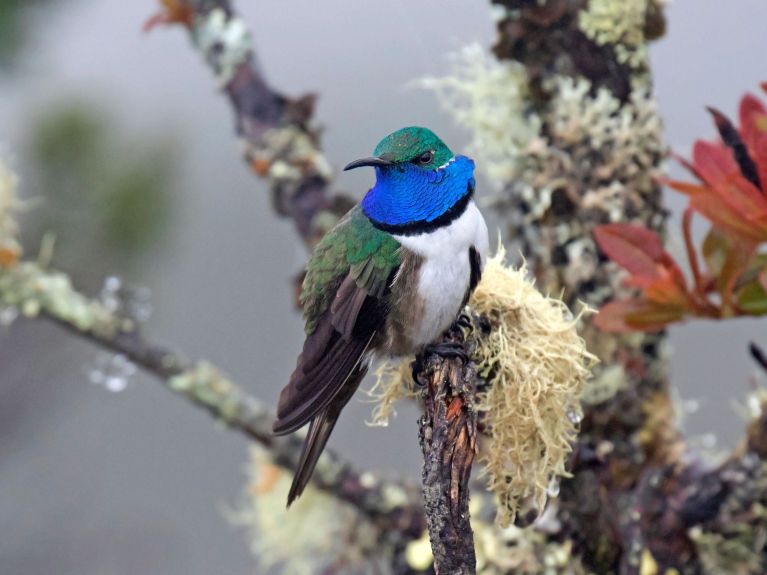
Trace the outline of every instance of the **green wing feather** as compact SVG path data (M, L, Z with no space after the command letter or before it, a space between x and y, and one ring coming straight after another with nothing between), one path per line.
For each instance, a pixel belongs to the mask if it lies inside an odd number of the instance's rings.
M348 273L355 281L356 285L368 295L379 298L383 296L390 280L391 275L401 263L400 244L389 234L375 228L358 205L353 209L321 240L307 266L307 272L302 287L301 302L306 323L305 329L308 336L314 332L321 317L329 308L341 283Z

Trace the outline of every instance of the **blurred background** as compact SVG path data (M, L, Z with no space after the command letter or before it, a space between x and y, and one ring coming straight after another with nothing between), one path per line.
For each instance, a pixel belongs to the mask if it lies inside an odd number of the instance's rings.
M302 342L302 325L292 306L291 279L307 259L289 223L274 218L266 191L241 162L227 102L216 92L211 76L178 28L141 34L141 25L158 7L153 0L0 0L0 152L21 176L21 195L31 201L22 221L27 254L36 254L44 231L56 235L55 265L71 272L77 286L96 295L110 275L138 288L143 313L153 309L146 332L194 358L205 358L218 365L253 394L274 405ZM244 533L226 521L226 510L236 508L245 480L246 442L171 395L147 377L137 373L120 394L95 383L108 357L48 324L19 321L0 333L0 574L247 574L255 571ZM411 80L448 71L447 54L469 42L492 43L494 27L486 1L368 3L263 0L237 3L253 32L261 64L272 85L289 94L319 93L318 119L325 125L324 148L336 166L369 153L381 136L409 123L431 126L458 151L468 140L427 92L407 87ZM669 34L650 48L657 92L666 125L666 142L685 155L696 138L715 135L704 105L714 105L733 116L740 95L765 80L767 3L762 0L675 0L668 8ZM684 427L703 446L729 447L741 436L743 425L732 404L745 398L754 371L746 352L747 341L766 335L754 320L742 320L672 328L673 376L685 414ZM416 476L420 470L414 408L404 405L389 428L365 428L371 407L357 400L346 411L330 444L360 466ZM335 185L361 198L370 183L371 173L340 174ZM683 202L670 195L668 204L677 219ZM682 253L681 238L671 238L673 252Z

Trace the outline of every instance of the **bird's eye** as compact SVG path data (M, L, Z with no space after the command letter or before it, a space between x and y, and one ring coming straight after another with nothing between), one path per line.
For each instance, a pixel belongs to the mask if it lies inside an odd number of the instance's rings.
M430 151L425 152L416 158L416 163L420 165L426 165L432 162L434 158L434 152L430 150Z

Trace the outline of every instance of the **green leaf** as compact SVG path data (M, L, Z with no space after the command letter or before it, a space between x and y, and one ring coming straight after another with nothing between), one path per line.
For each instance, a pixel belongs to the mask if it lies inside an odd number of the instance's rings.
M767 293L759 281L755 281L746 285L738 292L737 303L741 310L751 315L759 316L767 314Z
M728 240L724 233L717 228L712 227L706 236L702 248L702 254L708 270L714 277L718 277L724 265L727 255L729 244Z

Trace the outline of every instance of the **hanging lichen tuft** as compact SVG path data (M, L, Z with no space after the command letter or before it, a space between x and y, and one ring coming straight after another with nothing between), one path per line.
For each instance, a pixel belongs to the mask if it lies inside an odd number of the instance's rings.
M542 295L528 278L526 268L514 269L504 263L505 251L501 249L488 261L481 280L470 301L471 312L489 324L489 332L469 334L472 359L482 380L477 405L486 438L481 441L479 460L484 466L482 472L498 500L497 522L504 527L512 521L522 500L532 499L539 511L543 509L548 494L567 473L565 464L577 435L581 412L580 400L585 382L596 359L587 349L576 329L577 320L560 299ZM413 396L410 359L378 368L376 382L370 393L377 402L373 415L373 425L386 425L396 399Z
M547 494L567 472L565 464L576 438L581 417L580 397L582 389L596 358L587 351L584 340L577 334L575 318L560 299L543 296L527 278L525 268L513 269L504 263L503 249L487 263L482 279L470 302L473 312L487 319L491 328L488 334L478 338L472 355L480 375L487 384L478 396L478 412L490 436L480 453L491 490L496 494L499 506L497 520L502 526L512 522L521 500L532 498L540 512L545 505Z
M264 571L290 572L297 575L346 570L353 572L380 572L383 566L391 563L392 548L381 541L381 532L350 506L317 489L310 483L303 495L286 514L285 502L291 479L290 474L275 464L264 450L255 447L251 452L250 481L244 503L232 516L233 522L247 527L252 531L251 546Z

